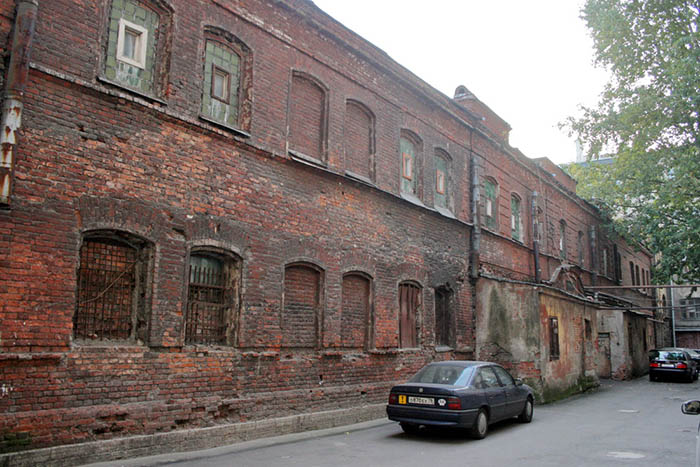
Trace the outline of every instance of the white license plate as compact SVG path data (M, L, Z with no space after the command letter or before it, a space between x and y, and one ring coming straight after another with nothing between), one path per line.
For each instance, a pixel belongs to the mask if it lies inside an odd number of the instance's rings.
M661 364L661 367L664 368L675 368L675 365L673 364Z
M408 399L408 403L414 404L429 405L434 405L434 400L433 398L423 397L419 397L409 396Z

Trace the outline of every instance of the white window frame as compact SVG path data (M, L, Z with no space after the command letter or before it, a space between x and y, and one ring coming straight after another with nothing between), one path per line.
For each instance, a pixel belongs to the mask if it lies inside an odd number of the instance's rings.
M117 60L142 69L146 69L146 55L148 40L148 30L141 26L133 23L122 18L119 19L119 27L117 43ZM138 34L138 39L135 48L135 60L122 54L126 32L127 29Z

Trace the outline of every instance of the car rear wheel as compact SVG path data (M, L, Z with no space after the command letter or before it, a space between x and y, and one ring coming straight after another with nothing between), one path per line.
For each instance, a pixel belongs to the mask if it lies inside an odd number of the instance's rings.
M528 398L522 411L518 417L519 421L523 423L529 423L532 421L534 408L532 399L528 397Z
M405 434L414 434L418 432L419 430L419 425L414 424L410 423L401 422L400 425Z
M474 425L470 431L471 436L476 439L481 439L485 438L488 432L488 417L486 412L484 409L480 409L477 415Z

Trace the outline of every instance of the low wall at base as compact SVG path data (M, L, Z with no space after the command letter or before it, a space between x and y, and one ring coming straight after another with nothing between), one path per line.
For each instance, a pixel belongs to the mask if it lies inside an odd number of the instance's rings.
M385 417L385 403L352 408L303 414L273 419L223 425L219 426L175 431L150 435L136 436L46 448L6 454L0 454L0 467L31 467L39 465L46 467L55 466L76 465L144 456L205 449L262 438L353 424Z

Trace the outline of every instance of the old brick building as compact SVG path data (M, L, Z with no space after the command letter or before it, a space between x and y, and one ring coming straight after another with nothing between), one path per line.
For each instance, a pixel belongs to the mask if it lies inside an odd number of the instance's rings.
M651 297L636 291L625 297L590 296L584 285L643 283L650 269L650 255L604 233L601 214L576 196L573 180L546 159L529 159L508 144L508 125L461 85L450 100L305 0L20 0L0 3L0 43L5 54L0 249L0 450L15 451L143 434L161 436L130 443L128 453L212 445L227 441L381 416L388 387L434 359L477 358L498 360L535 385L544 399L582 387L582 379L635 374L641 350L653 337L646 315L600 310L611 303L647 303ZM203 437L177 437L182 428L218 427ZM79 449L50 453L64 460L81 458ZM90 445L92 460L115 455Z

